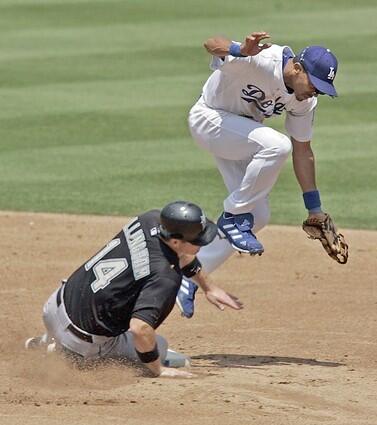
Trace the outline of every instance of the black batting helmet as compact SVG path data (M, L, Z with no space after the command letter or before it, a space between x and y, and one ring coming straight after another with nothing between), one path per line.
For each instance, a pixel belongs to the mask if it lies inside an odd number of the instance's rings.
M217 233L217 226L211 221L207 219L202 209L195 204L184 201L175 201L167 205L161 210L160 217L160 233L163 238L168 239L173 238L183 240L199 246L204 246L210 243L215 237Z

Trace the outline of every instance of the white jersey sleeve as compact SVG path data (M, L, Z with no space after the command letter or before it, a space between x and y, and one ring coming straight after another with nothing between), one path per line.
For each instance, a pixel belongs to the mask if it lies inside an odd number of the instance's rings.
M215 71L221 68L224 63L224 59L220 57L215 56L211 56L212 59L210 63L210 69L213 71Z
M286 104L286 111L285 127L289 135L296 140L302 142L306 142L311 140L313 135L313 125L315 109L317 104L317 99L313 97L303 101L298 102L295 98L293 101Z

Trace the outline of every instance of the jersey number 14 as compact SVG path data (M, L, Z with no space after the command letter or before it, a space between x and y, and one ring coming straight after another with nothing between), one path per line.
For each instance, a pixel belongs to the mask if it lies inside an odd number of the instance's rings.
M95 293L109 285L113 279L120 275L123 271L127 269L128 265L126 258L118 258L103 260L101 260L105 255L113 249L120 244L120 239L114 239L107 244L103 249L84 265L87 272L91 267L93 271L96 278L91 284L91 290Z

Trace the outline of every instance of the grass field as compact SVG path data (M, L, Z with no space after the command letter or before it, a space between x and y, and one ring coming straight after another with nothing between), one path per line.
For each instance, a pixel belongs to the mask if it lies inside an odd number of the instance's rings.
M162 205L171 199L184 198L201 203L213 218L221 211L225 190L211 158L197 147L190 138L186 123L187 112L196 99L209 73L207 55L201 45L208 36L220 33L238 40L252 30L268 30L274 43L290 45L295 51L308 44L326 44L337 54L340 64L336 84L340 97L336 100L321 98L317 114L313 145L316 153L318 181L324 205L342 227L377 228L377 145L376 141L377 47L377 6L375 0L351 1L264 1L237 0L233 2L218 0L157 1L147 0L100 1L82 0L0 0L0 209L107 214L131 214ZM305 215L300 192L288 162L271 196L272 223L298 224ZM270 125L283 129L283 121L273 120Z

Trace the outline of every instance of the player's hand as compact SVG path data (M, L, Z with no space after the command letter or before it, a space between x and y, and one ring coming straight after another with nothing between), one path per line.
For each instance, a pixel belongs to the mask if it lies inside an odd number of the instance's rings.
M215 286L211 286L211 288L207 291L205 293L207 300L221 310L224 310L226 306L236 310L239 310L243 308L242 302L235 296L231 294L226 292L220 288Z
M320 213L310 213L308 214L308 218L312 218L315 217L321 220L324 220L326 217L326 213L322 212L318 212Z
M182 378L193 378L194 376L193 374L187 371L173 368L161 367L161 374L158 376L163 377Z
M255 56L263 50L271 47L271 44L269 43L260 44L261 40L271 37L267 32L253 32L251 35L247 36L245 40L241 45L240 49L242 55L247 56Z

